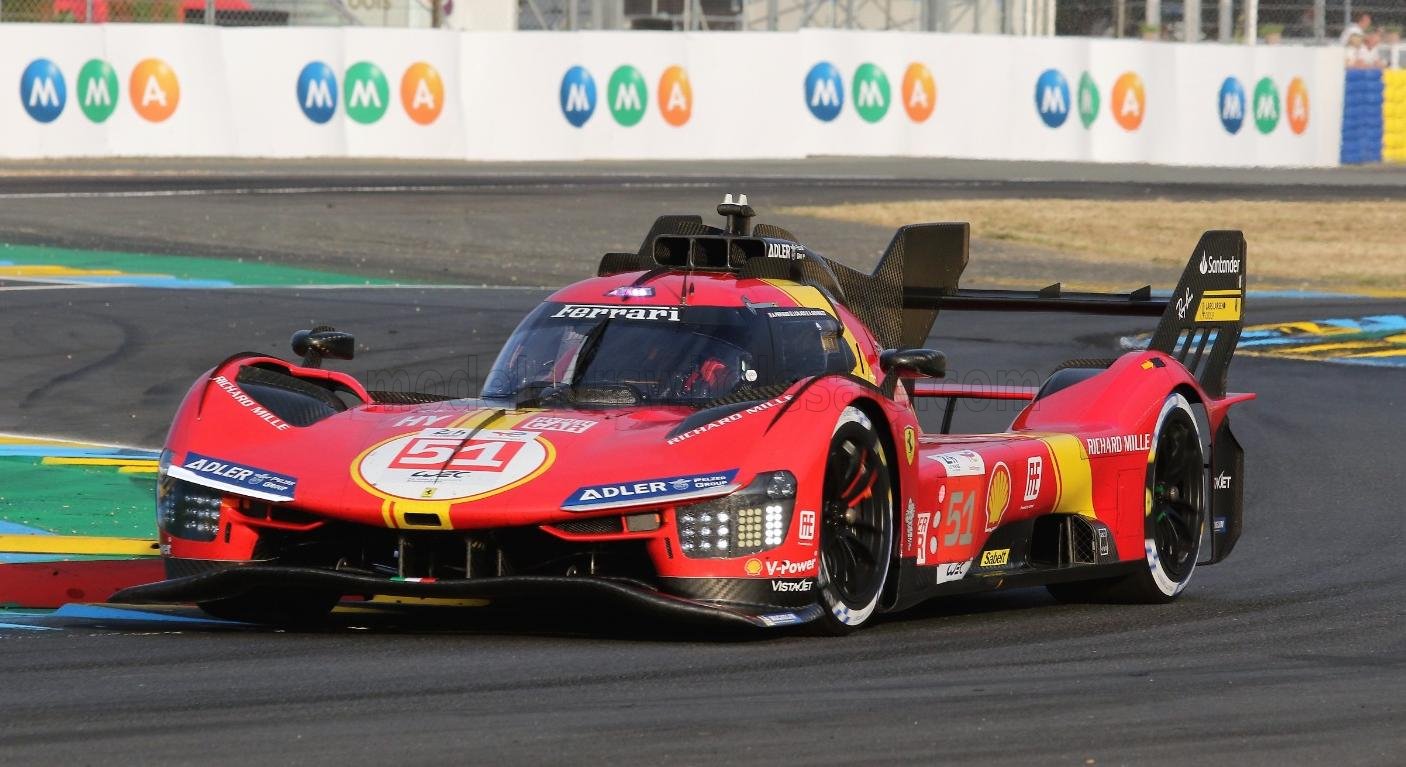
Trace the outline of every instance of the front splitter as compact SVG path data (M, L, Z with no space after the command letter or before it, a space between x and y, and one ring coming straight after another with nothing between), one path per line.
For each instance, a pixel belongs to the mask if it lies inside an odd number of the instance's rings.
M515 576L452 580L394 580L352 573L311 568L264 565L243 565L126 588L113 594L109 602L129 604L159 604L199 602L240 596L253 590L271 587L347 595L408 597L434 599L485 599L494 602L546 601L581 606L613 607L644 612L683 624L766 628L809 623L822 615L818 604L787 610L757 606L711 604L669 595L632 581L593 577Z

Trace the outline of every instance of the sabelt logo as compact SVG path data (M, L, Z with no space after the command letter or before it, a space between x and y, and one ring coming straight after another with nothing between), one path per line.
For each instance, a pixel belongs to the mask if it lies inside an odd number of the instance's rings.
M339 90L337 75L331 66L321 61L311 61L301 69L297 78L295 92L299 108L310 121L318 125L330 122L342 104L348 118L359 124L370 125L377 123L386 115L391 103L390 83L384 71L373 61L359 61L347 68ZM429 63L421 61L408 65L400 80L400 103L407 117L418 125L432 125L443 112L446 91L440 72Z
M849 95L856 113L863 122L873 124L881 122L892 109L893 90L886 70L874 62L862 62L856 68L851 79ZM838 68L830 61L819 61L809 69L804 79L804 97L806 106L814 118L822 122L833 122L842 113L846 99L844 80ZM911 122L918 124L928 121L936 109L938 95L936 81L930 69L920 62L910 62L904 72L900 93L904 111Z
M1219 257L1211 258L1204 250L1199 266L1199 270L1202 275L1215 274L1238 274L1240 270L1240 261L1239 257L1223 258Z
M129 104L140 118L153 123L164 122L175 114L180 104L181 86L175 70L162 59L149 58L141 61L133 68L128 79ZM49 59L41 58L29 63L21 75L20 94L22 106L30 117L39 123L52 123L63 114L69 95L66 79L59 66ZM93 59L86 62L79 71L74 95L84 116L92 123L101 124L111 117L119 103L120 81L114 68L105 60Z
M627 128L641 124L649 110L651 89L643 72L633 65L624 64L615 68L607 81L605 92L606 106L617 125ZM680 65L671 65L663 71L654 90L659 114L666 124L673 127L683 127L691 121L694 105L694 93L687 70ZM586 67L576 65L566 69L559 87L559 106L566 121L573 127L583 128L595 113L599 94L595 78Z
M815 569L817 560L814 556L809 559L797 563L789 560L767 561L766 566L767 577L781 577L802 575Z

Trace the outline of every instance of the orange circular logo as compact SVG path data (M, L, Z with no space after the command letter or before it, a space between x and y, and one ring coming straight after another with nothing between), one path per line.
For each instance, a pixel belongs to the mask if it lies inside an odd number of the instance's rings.
M666 122L676 127L686 124L691 116L693 101L691 86L686 70L679 66L672 66L663 71L658 86L658 102L661 113Z
M428 125L434 122L442 112L444 100L444 86L440 75L434 67L424 62L417 62L408 67L402 78L400 91L403 106L408 116L415 122L421 125Z
M1136 131L1143 121L1146 105L1145 90L1141 79L1135 72L1125 72L1116 81L1112 90L1110 108L1117 123L1126 131Z
M1302 135L1308 127L1310 111L1310 105L1308 89L1301 78L1293 78L1287 89L1287 100L1286 109L1289 127L1295 135Z
M904 107L911 120L916 123L925 122L932 114L936 105L937 95L935 81L929 69L923 64L915 62L910 64L905 72L902 84L902 94L904 101Z
M169 118L177 109L180 97L180 88L177 76L173 69L162 60L153 58L143 60L136 65L132 72L129 84L129 94L132 105L139 116L151 122L161 122Z

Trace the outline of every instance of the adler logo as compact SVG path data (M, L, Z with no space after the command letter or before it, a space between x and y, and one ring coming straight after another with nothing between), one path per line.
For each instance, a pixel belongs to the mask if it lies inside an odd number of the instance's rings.
M1209 258L1207 253L1203 250L1203 256L1200 262L1199 270L1202 275L1212 274L1238 274L1240 270L1240 258Z
M766 256L770 258L777 258L794 260L803 256L804 252L801 246L790 243L768 243Z

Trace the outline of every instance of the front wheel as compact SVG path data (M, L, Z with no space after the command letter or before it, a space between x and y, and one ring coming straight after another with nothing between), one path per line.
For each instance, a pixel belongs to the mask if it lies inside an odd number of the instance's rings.
M819 540L820 570L817 585L824 612L815 627L825 634L837 635L848 633L867 623L876 612L890 568L894 533L892 492L885 448L870 418L857 408L847 407L838 421L831 440L824 479L822 521Z

